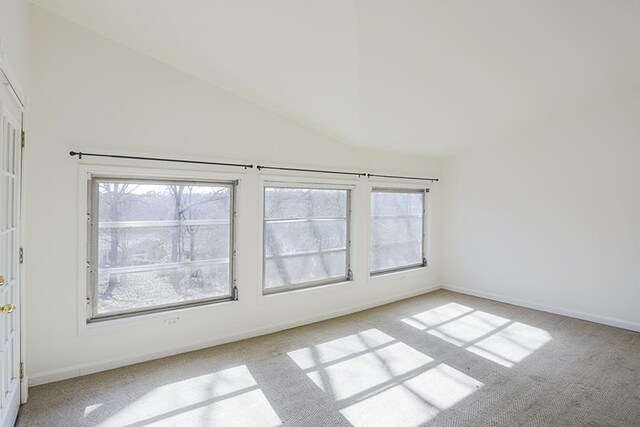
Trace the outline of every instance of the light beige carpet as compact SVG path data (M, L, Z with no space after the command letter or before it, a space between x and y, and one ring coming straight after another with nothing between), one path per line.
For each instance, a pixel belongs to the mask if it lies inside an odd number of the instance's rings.
M640 334L629 331L445 291L439 291L359 313L274 334L47 385L31 388L29 402L22 407L18 421L19 426L134 426L159 425L184 426L411 426L430 425L453 426L640 426Z

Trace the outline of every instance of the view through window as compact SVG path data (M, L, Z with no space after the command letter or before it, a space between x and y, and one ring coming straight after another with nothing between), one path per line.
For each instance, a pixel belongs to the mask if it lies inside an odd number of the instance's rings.
M424 214L425 192L421 190L408 190L374 189L371 195L371 235L370 258L370 270L372 274L380 273L422 266L424 257Z
M94 178L92 182L90 255L91 261L91 318L98 318L230 298L232 293L233 203L234 184L230 183L152 181L99 178Z
M349 274L349 190L340 189L294 188L266 187L264 191L264 293L276 292L294 288L313 286L348 280Z

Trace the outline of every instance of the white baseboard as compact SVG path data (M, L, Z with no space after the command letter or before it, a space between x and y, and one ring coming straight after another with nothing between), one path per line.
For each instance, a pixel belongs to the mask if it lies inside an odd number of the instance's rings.
M71 378L174 355L272 333L337 317L357 312L442 289L528 308L566 316L630 330L640 332L640 324L608 317L591 314L568 309L540 304L496 294L446 284L436 285L386 298L365 304L350 307L339 310L266 327L258 328L176 347L167 348L157 351L141 353L121 358L116 358L33 374L29 376L29 386L34 386Z
M27 402L28 398L29 386L30 386L29 381L29 377L25 375L20 384L21 404L23 404Z
M408 292L361 305L353 306L339 310L266 327L258 328L176 347L167 348L157 351L141 353L121 358L115 358L32 374L29 377L29 386L34 386L76 377L138 363L223 344L272 333L325 320L361 311L397 301L428 293L440 289L441 285L432 285L430 287Z
M523 307L561 315L616 327L638 332L640 332L640 323L633 322L582 312L569 309L530 302L505 296L447 284L445 284L440 287L451 291L501 302Z

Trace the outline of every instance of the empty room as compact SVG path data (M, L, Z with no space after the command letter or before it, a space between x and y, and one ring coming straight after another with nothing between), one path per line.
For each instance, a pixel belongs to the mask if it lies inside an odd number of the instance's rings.
M148 426L213 427L640 426L640 0L0 0L0 427Z

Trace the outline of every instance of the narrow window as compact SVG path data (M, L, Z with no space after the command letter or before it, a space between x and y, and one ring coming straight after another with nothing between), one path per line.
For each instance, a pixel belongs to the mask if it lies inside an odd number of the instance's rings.
M343 189L315 188L288 188L267 186L264 190L264 251L263 280L265 293L279 292L298 288L316 286L349 280L349 217L350 191Z
M418 267L426 265L424 258L424 225L425 191L419 190L407 190L373 189L371 196L371 235L370 258L370 274L376 274Z
M92 178L90 187L89 292L89 320L96 320L124 316L231 299L233 292L233 256L234 182L201 182L108 178Z

